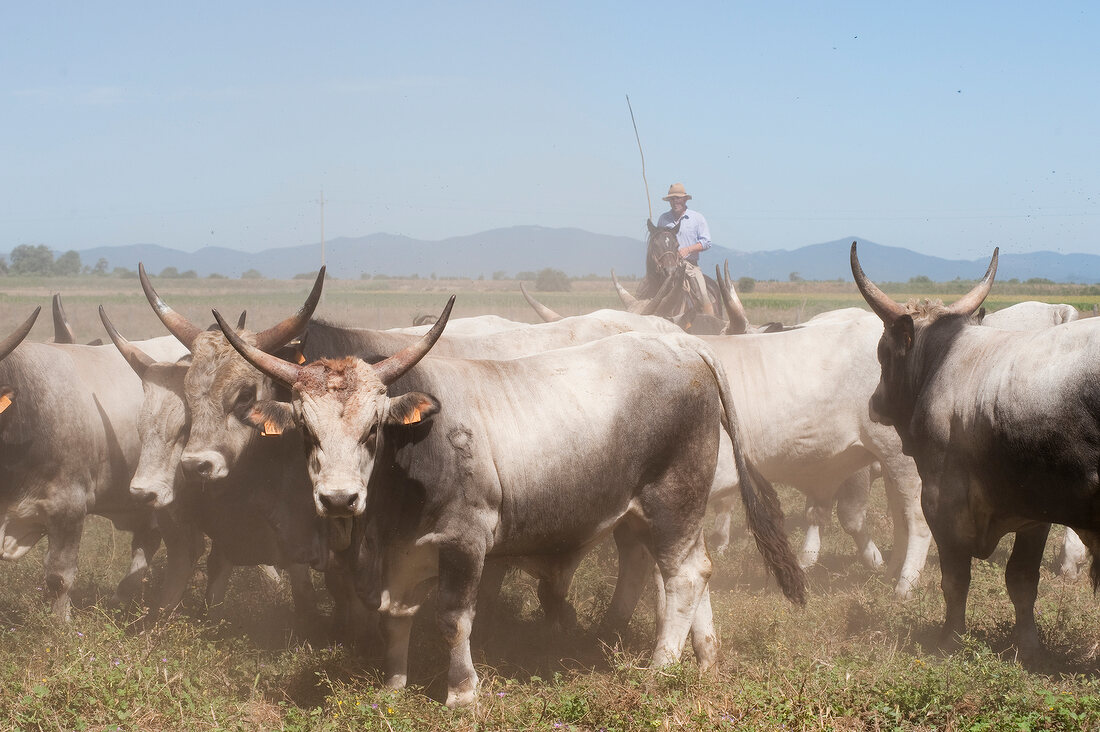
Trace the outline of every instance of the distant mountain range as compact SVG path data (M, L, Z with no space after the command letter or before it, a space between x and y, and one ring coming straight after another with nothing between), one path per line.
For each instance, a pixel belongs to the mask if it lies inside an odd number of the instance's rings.
M572 276L608 275L612 269L621 276L643 275L645 242L628 237L601 235L578 229L518 226L428 242L382 232L355 238L337 238L325 244L325 258L330 276L355 280L364 274L399 276L491 278L497 272L509 277L552 267ZM861 258L870 276L877 281L906 281L921 274L937 281L979 278L989 260L953 260L920 254L907 249L883 246L854 236L834 241L809 245L793 250L743 252L716 246L703 254L701 262L706 271L728 259L733 277L747 276L763 280L787 280L794 271L805 280L851 280L848 255L852 240L858 241ZM120 266L135 270L141 261L152 275L172 266L181 272L194 269L201 278L215 272L235 278L251 268L272 279L316 272L322 257L319 243L249 253L221 247L208 247L190 253L150 244L100 247L79 252L84 265L94 266L101 257L108 262L108 271ZM1057 282L1100 283L1100 255L1037 252L1001 255L998 280L1044 278Z

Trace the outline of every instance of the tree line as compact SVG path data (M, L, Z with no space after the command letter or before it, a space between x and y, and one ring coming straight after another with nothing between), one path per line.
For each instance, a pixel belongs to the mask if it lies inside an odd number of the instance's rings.
M86 275L129 279L138 277L138 271L123 267L118 267L108 270L109 264L107 259L100 257L93 266L84 265L78 252L71 250L56 257L50 248L41 244L37 245L23 244L14 248L8 258L0 257L0 276L73 276ZM191 269L180 272L177 267L167 266L156 277L164 279L198 279L197 271ZM264 277L258 270L250 269L242 274L242 279L258 279ZM226 279L225 275L214 273L207 276L212 279Z

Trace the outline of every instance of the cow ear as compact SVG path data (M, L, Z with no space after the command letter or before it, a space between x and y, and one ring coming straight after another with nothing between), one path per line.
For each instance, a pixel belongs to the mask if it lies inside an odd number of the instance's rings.
M427 394L419 392L411 392L390 400L389 416L388 423L395 425L406 425L424 422L440 410L440 404L435 398Z
M2 413L8 409L13 403L15 399L15 392L11 387L5 386L0 389L0 413Z
M987 314L986 308L984 306L979 309L977 313L974 317L975 318L974 323L980 325L984 320Z
M904 314L889 326L890 332L890 342L896 355L902 356L906 355L910 349L912 345L914 337L914 324L910 315Z
M275 436L294 428L296 425L291 404L273 400L262 400L256 402L246 416L246 421L259 431L262 436Z

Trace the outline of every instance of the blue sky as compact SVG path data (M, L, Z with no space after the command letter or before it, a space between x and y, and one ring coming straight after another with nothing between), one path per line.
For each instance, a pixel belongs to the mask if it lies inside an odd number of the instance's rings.
M682 181L710 222L714 243L744 251L785 249L852 236L935 255L972 259L1001 251L1100 252L1100 98L1098 87L1100 12L1094 3L503 3L329 3L317 8L281 2L0 4L0 252L28 242L62 250L150 242L190 251L210 244L253 251L320 241L319 193L325 189L325 238L387 232L432 240L524 223L642 237L649 209L625 96L629 93L641 136L654 219L670 182Z

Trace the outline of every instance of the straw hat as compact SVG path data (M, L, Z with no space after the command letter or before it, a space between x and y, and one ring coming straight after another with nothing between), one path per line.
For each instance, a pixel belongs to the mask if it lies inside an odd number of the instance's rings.
M675 197L681 197L691 201L692 196L686 193L685 186L681 183L673 183L670 187L667 195L662 200L667 201Z

